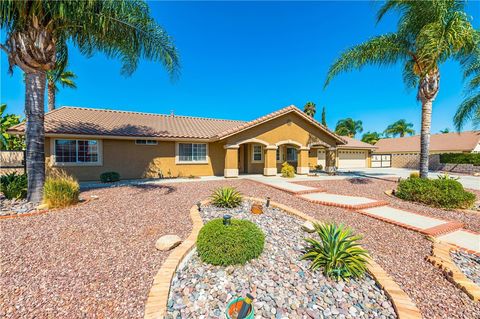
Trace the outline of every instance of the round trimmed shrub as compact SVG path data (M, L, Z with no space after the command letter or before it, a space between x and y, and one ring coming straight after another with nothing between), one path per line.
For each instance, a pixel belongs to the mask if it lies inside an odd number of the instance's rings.
M400 198L409 201L417 202L436 207L439 207L449 209L456 209L454 208L466 209L470 208L474 205L476 198L475 194L465 191L461 183L453 179L435 179L409 178L399 182L395 195Z
M282 165L281 172L281 176L284 177L289 178L293 178L295 175L295 168L287 162L284 162Z
M105 172L100 175L100 178L101 182L106 183L115 182L120 180L120 174L117 172L112 171L110 172Z
M262 253L264 246L265 236L260 228L250 221L237 219L231 219L231 225L227 226L223 224L223 219L219 218L210 221L205 224L200 231L197 240L197 250L202 261L214 265L229 266L227 265L243 264L252 259L256 258Z

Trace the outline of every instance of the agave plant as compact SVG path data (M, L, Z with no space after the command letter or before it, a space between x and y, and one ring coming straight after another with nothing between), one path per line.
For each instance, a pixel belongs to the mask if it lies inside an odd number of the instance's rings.
M315 223L314 227L321 241L318 241L312 238L306 238L305 240L309 245L301 259L311 261L310 269L314 271L321 268L326 276L337 279L345 279L351 277L361 277L365 272L369 256L367 251L360 247L358 242L362 237L358 235L354 235L350 228L335 224L323 224Z
M231 208L237 207L241 203L242 199L242 194L232 187L220 187L214 191L214 192L211 196L211 203L218 207Z

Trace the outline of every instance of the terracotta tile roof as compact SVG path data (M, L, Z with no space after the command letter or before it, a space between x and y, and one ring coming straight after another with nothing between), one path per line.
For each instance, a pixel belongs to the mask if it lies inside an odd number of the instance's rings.
M441 134L435 134L431 135L430 144L430 151L438 152L439 151L464 151L471 152L477 145L480 141L480 131L465 131L467 132L457 133L456 132ZM420 135L415 136L412 136L400 138L395 138L381 139L374 145L378 148L374 151L378 153L401 152L420 152Z
M340 145L339 148L344 148L342 149L349 148L355 148L374 149L378 146L367 143L361 141L356 139L344 136L341 137L347 141L347 144L345 145Z
M182 116L178 116L111 110L95 109L76 107L61 107L45 115L45 134L105 135L107 136L165 138L182 138L207 139L221 132L239 126L245 122L240 121ZM11 132L23 132L25 129L24 123L10 129Z

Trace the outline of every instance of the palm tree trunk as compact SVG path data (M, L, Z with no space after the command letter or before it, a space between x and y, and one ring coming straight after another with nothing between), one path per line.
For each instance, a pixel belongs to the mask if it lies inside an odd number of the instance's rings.
M29 202L38 203L42 200L43 187L45 179L45 151L44 146L45 142L44 129L44 100L46 80L46 75L44 71L26 73L26 92L25 103L26 125L26 164L28 179L28 192L27 199Z
M51 111L55 109L55 87L55 83L52 81L48 81L48 88L47 86L48 92L48 111Z
M428 178L429 162L430 136L432 108L433 102L438 93L439 87L440 75L438 71L435 71L430 73L421 79L417 98L422 102L422 119L421 126L420 149L420 165L419 169L421 178Z

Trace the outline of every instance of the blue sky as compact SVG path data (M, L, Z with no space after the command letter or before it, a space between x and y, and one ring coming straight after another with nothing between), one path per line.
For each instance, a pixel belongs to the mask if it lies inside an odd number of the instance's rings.
M174 39L181 56L182 67L180 78L172 83L160 64L143 61L133 76L125 77L120 74L120 63L98 54L88 60L72 47L69 68L78 74L76 90L62 89L57 96L57 105L67 105L161 113L169 113L173 109L175 114L208 117L249 120L291 104L301 107L310 100L317 104L317 120L322 106L326 106L328 126L333 128L339 119L349 117L363 121L364 131L383 131L387 125L403 117L413 123L418 132L420 127L420 104L415 100L416 92L406 90L402 82L400 65L387 68L369 67L339 76L323 91L323 84L328 67L343 50L376 35L395 30L396 15L389 15L380 25L375 25L376 4L372 2L336 2L150 2L153 15ZM464 94L460 67L456 62L449 62L441 66L441 90L434 104L432 133L447 127L452 128L452 117ZM7 58L1 53L1 103L7 103L9 113L23 113L24 93L21 71L17 68L12 77L7 74ZM480 19L480 3L471 2L468 7L469 14ZM475 20L474 25L478 28L480 24Z

